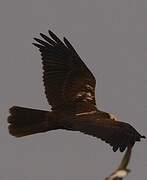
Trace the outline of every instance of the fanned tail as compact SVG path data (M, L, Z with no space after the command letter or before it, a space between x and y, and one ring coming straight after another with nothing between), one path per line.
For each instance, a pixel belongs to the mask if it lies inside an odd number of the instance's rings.
M9 128L9 133L14 136L16 137L20 137L29 135L37 133L46 132L46 131L58 129L57 124L54 113L47 111L33 109L21 107L15 106L9 109L10 115L8 118Z

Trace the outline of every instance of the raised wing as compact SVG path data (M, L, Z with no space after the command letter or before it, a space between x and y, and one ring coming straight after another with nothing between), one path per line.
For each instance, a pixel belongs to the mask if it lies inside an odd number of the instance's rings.
M76 103L78 102L87 103L90 105L95 105L95 87L96 81L93 75L78 55L75 50L66 38L64 38L64 44L53 32L49 31L50 38L45 35L41 33L40 34L43 39L43 40L37 39L39 38L33 38L38 42L36 43L32 43L37 47L38 47L41 53L44 72L43 73L43 79L45 88L45 92L49 103L52 107L54 109L63 106Z
M132 149L131 147L128 147L124 155L120 164L118 168L106 178L104 179L107 180L123 180L124 177L128 175L127 174L132 170L128 169L127 168L127 167L131 157Z
M128 164L129 164L131 158L132 148L133 147L128 147L126 152L125 153L125 154L117 170L123 170L127 169Z

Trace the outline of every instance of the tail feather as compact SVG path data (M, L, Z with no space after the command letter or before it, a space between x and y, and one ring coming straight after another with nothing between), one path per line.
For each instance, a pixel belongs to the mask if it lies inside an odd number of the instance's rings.
M15 106L9 109L10 115L8 118L9 128L9 133L14 136L16 137L20 137L29 135L37 133L46 132L46 131L58 129L56 120L55 115L54 113L47 111L33 109L21 107Z

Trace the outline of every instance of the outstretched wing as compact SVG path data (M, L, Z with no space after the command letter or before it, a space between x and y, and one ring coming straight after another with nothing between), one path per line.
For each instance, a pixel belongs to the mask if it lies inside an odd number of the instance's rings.
M111 146L113 147L113 151L117 151L119 148L122 153L128 146L132 147L135 143L136 141L140 141L142 139L140 138L145 138L145 137L138 133L135 128L134 128L130 125L129 124L124 122L118 121L113 120L108 117L109 118L104 118L100 116L99 117L95 114L89 114L89 116L87 112L87 115L82 114L78 114L76 117L71 120L70 121L71 124L70 125L71 129L69 130L77 131L99 138L107 143ZM121 167L124 166L126 165L121 165Z
M64 38L64 44L53 32L49 31L49 33L50 37L47 36L41 33L40 34L43 39L43 40L37 39L39 38L33 38L38 42L36 43L32 43L37 47L38 47L41 53L44 73L43 74L43 79L45 88L45 92L49 103L52 107L54 109L63 105L74 104L72 103L80 102L84 102L88 103L92 105L95 105L95 87L96 81L93 75L87 67L83 62L72 46L66 38Z

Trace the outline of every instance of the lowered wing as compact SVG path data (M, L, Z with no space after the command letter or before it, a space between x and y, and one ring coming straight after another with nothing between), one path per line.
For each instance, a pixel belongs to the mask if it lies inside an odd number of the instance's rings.
M90 114L90 113L86 115L87 114L78 114L75 118L71 119L70 123L71 129L69 130L78 131L79 131L85 134L86 134L99 138L107 143L111 146L113 147L113 151L117 151L118 149L122 152L129 146L131 147L136 143L134 142L142 140L140 139L145 137L138 133L135 128L133 128L130 124L123 122L114 120L109 118L105 118L101 117L101 115L98 117L97 113ZM122 168L126 165L121 163L120 168Z

